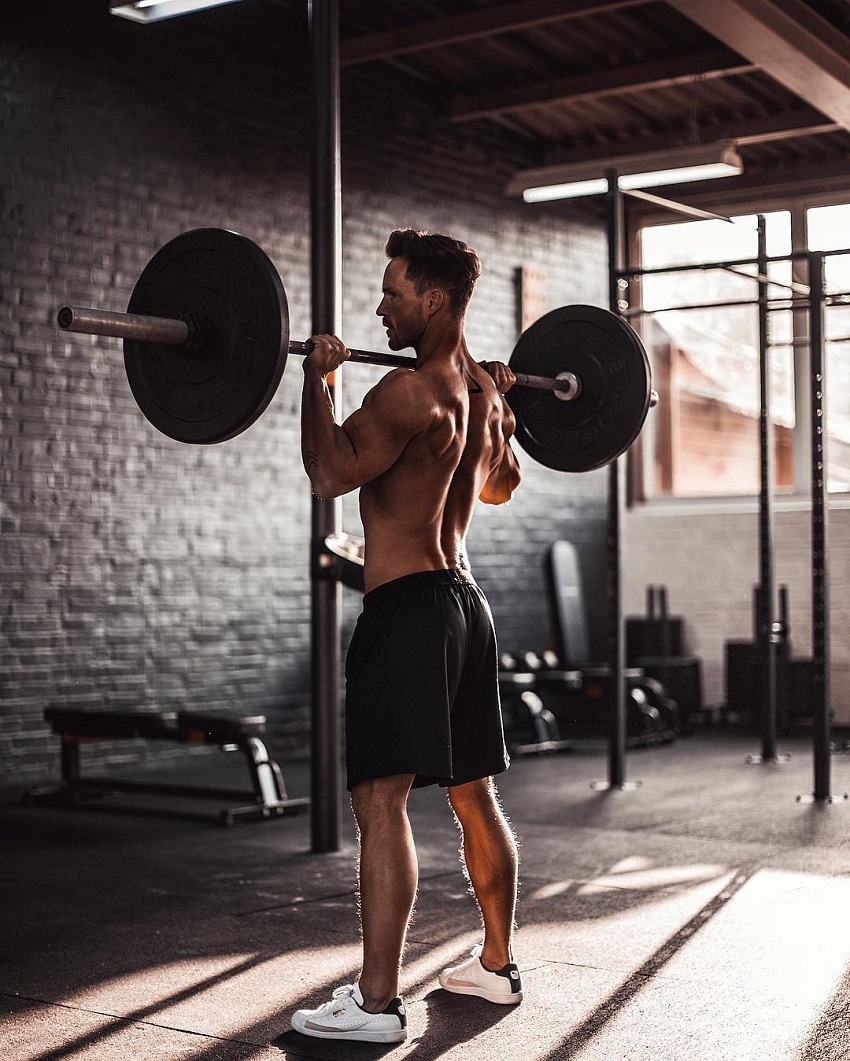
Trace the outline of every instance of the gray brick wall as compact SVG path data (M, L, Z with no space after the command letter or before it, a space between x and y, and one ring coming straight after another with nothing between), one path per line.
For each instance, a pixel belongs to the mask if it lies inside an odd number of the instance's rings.
M285 279L295 338L309 334L309 188L304 27L273 5L245 4L148 28L108 17L105 7L46 3L7 26L0 47L0 167L4 176L0 220L0 392L4 401L0 453L3 593L0 611L0 782L25 784L57 774L57 745L41 718L49 705L235 710L268 714L276 750L305 749L308 712L308 489L298 456L299 364L291 365L264 418L238 439L210 448L184 447L156 433L138 413L126 384L119 342L57 333L53 313L62 302L123 309L142 266L162 243L184 229L209 225L239 229L265 247ZM477 246L486 268L469 320L469 344L480 357L508 357L517 333L516 272L523 263L546 270L550 305L578 301L604 303L606 262L603 232L598 223L568 208L530 210L502 198L501 187L512 168L537 162L530 148L497 131L476 138L444 127L425 87L363 69L344 77L344 336L351 345L382 348L384 340L375 314L387 231L403 223L451 231ZM525 479L520 497L506 508L482 511L469 543L475 568L492 601L504 648L539 647L549 636L540 564L545 547L559 535L580 542L589 586L604 584L604 475L562 476L523 460ZM377 371L354 366L346 370L346 408L357 402ZM91 751L96 762L140 761L155 754L142 745ZM359 601L346 591L345 626L349 631ZM344 504L346 528L358 530L355 500ZM594 633L600 637L601 610L593 609Z
M670 612L683 616L687 650L703 659L704 693L707 703L720 704L725 700L724 645L727 640L749 640L752 636L752 593L759 576L758 541L758 517L755 505L742 504L732 511L709 505L683 504L675 511L665 507L632 509L626 517L624 541L624 608L628 614L643 614L646 585L668 585ZM810 517L807 502L794 505L778 504L775 514L775 580L788 587L790 639L794 657L811 656L811 554ZM848 509L834 504L829 523L829 543L832 706L836 723L850 724L850 646L844 633L850 617L844 590L850 577Z

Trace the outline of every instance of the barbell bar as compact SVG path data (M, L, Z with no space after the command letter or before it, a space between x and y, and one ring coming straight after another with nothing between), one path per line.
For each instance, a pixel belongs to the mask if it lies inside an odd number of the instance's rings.
M57 324L63 331L98 335L144 342L186 347L203 354L204 322L157 317L65 305L57 311ZM516 373L516 385L556 391L562 400L572 400L580 394L581 384L572 372L563 372L556 378L536 376L524 373ZM404 355L349 349L350 361L379 366L415 369L416 358ZM307 341L288 340L288 355L308 356L314 345Z
M289 354L308 355L311 344L289 340L289 308L280 275L264 251L247 237L230 230L207 228L182 233L161 247L144 268L133 291L125 314L63 305L56 316L62 330L123 338L127 381L142 412L155 427L175 440L210 445L234 437L256 421L276 393ZM505 395L517 419L516 439L531 456L550 468L579 473L603 466L626 451L640 432L650 405L656 402L647 355L633 328L614 314L593 306L566 306L546 314L522 334L509 361L519 383ZM352 351L351 361L391 367L415 367L415 359L398 354Z

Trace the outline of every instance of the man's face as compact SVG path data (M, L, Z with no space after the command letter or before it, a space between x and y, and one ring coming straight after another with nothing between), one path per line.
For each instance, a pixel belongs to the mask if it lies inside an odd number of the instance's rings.
M401 258L395 258L390 260L385 271L382 288L383 297L376 311L387 331L388 345L391 350L398 350L410 347L417 349L425 329L427 321L424 307L426 298L417 294L415 285L406 276L407 262Z

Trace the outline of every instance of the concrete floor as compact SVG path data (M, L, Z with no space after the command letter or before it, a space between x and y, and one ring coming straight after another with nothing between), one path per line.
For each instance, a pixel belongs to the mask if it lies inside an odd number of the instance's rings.
M811 806L795 801L812 790L811 751L800 739L779 742L794 755L788 765L744 765L758 743L745 735L711 731L628 756L628 777L644 782L636 791L597 792L589 784L606 776L605 748L585 746L563 756L517 760L500 784L505 804L521 838L523 867L516 948L527 998L518 1008L501 1007L440 991L435 974L479 939L476 912L457 867L455 828L439 790L414 792L410 809L420 850L420 894L403 976L411 1036L396 1047L336 1043L304 1038L288 1028L292 1010L324 1001L333 987L353 980L358 968L353 835L346 815L344 850L327 856L311 855L307 816L224 829L204 821L18 806L11 791L0 804L0 1060L5 1061L172 1059L203 1061L396 1058L549 1061L571 1058L593 1061L832 1061L850 1058L850 803ZM187 761L189 781L238 768L233 756ZM833 793L850 791L850 755L832 756ZM286 768L291 795L307 794L303 763Z

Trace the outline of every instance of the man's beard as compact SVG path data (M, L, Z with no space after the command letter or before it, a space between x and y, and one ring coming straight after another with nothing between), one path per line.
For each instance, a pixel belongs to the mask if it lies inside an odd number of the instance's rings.
M424 313L417 319L409 318L392 328L392 334L388 336L388 345L391 350L400 350L410 347L417 350L425 330Z

